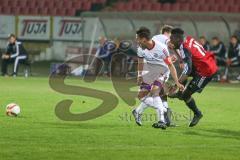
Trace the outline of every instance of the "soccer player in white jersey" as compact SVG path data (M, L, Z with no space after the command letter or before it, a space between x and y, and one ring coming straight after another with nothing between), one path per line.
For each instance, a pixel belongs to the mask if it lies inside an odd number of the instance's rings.
M169 44L170 40L171 32L173 28L173 27L169 25L165 25L161 28L160 32L161 33L152 37L153 40L161 43L166 45L167 46L171 45ZM165 117L166 119L166 125L169 126L171 125L171 112L172 112L168 104L167 100L167 96L168 95L164 94L164 90L163 89L161 93L160 91L160 95L162 100L163 105L167 110ZM171 56L174 58L176 57Z
M159 94L164 84L168 79L170 72L174 81L179 89L182 90L184 89L184 86L178 82L178 79L176 70L169 55L169 53L166 45L155 41L151 39L151 33L149 29L145 27L141 27L136 33L136 40L139 46L138 51L138 83L140 86L140 90L138 96L141 102L138 108L137 108L132 112L134 116L135 120L138 125L142 125L141 120L141 115L145 108L149 106L153 106L157 113L158 118L158 122L153 124L153 127L158 128L166 129L165 119L164 114L166 112L166 108L163 106L162 101Z

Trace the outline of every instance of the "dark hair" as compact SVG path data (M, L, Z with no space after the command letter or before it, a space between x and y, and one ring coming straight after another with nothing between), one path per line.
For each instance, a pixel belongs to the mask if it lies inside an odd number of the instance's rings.
M148 40L152 39L151 38L151 33L149 29L145 27L140 27L136 32L136 33L138 36L138 37L142 38L146 38Z
M180 28L174 28L173 30L172 28L171 34L176 34L183 35L184 33L184 31Z
M211 40L215 40L220 41L218 37L216 36L211 38L213 39Z
M8 38L12 38L10 37L16 38L16 35L12 33L8 35Z
M232 35L231 38L234 38L238 40L239 41L238 37L236 35Z
M199 39L205 39L206 41L206 37L204 36L200 36Z
M165 32L170 33L171 33L171 32L173 28L172 26L168 25L164 25L161 29L161 34L164 34Z

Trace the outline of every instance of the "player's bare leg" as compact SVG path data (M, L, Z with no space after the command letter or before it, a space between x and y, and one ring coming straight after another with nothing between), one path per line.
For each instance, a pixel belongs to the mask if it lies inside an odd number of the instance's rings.
M140 126L142 125L141 116L145 109L148 108L148 107L153 105L153 100L151 96L148 96L150 92L151 86L147 84L142 84L140 88L140 90L138 94L138 97L141 102L139 106L137 108L132 111L133 116L134 116L136 124Z

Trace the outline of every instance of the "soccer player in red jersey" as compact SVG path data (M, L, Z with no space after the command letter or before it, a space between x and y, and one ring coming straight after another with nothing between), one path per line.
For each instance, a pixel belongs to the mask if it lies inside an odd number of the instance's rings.
M181 84L185 82L183 81L187 81L187 76L192 76L193 78L190 82L185 88L186 89L182 92L178 92L178 98L185 101L186 105L194 112L194 116L190 124L189 123L189 127L192 127L196 125L202 117L203 116L201 112L198 108L192 96L192 94L198 92L200 93L203 89L211 80L217 71L218 69L214 56L211 52L205 50L202 45L198 43L195 39L190 36L185 36L183 30L179 28L176 28L172 30L171 34L170 41L174 49L179 49L186 53L184 54L189 56L187 61L191 61L190 66L187 68L191 70L190 72L188 71L189 74L187 75L182 74L179 80Z

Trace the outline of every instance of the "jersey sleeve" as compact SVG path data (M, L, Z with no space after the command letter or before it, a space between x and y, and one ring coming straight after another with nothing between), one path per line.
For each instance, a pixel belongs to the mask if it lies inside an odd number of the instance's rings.
M11 56L9 57L13 58L17 57L20 53L20 47L22 47L22 46L21 42L16 42L15 46L16 44L16 53L11 54Z
M6 53L10 55L11 53L11 49L10 44L7 44L6 51Z
M139 58L143 58L143 50L139 47L137 50L137 55Z
M184 55L184 59L183 60L184 64L184 68L182 72L182 75L190 75L192 71L192 61L190 55L190 54L186 48L182 48L184 49L182 50Z
M162 50L163 54L163 58L164 62L168 65L172 63L170 55L168 49L164 48Z

